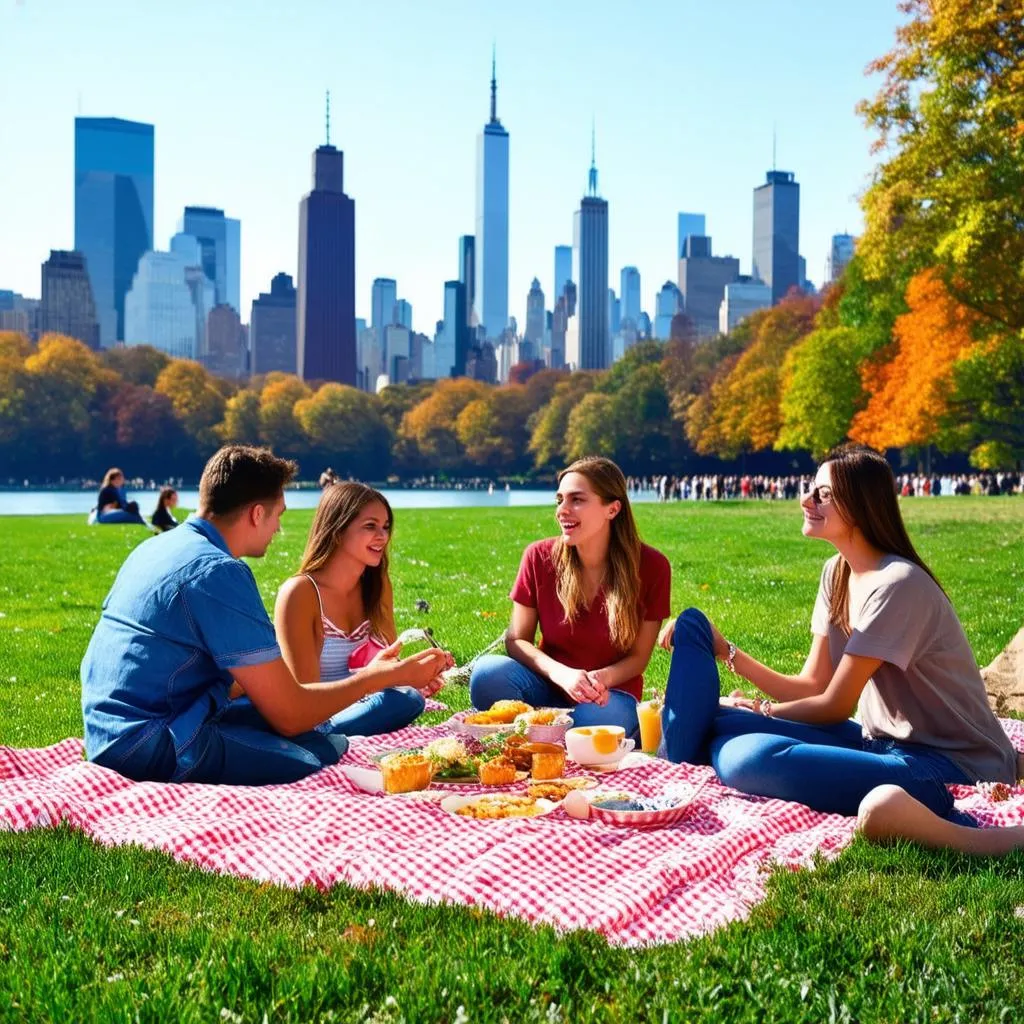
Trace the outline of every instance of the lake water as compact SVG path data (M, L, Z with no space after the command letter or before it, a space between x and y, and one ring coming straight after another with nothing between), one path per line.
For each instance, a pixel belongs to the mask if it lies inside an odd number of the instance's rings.
M382 491L395 509L536 506L554 505L554 491L546 489L495 489L493 493L483 490L423 489L386 489ZM54 491L25 489L17 491L0 491L0 516L11 515L78 514L85 516L94 507L97 491ZM287 490L286 499L288 507L295 509L313 509L319 501L320 491L315 489ZM156 504L158 491L129 491L129 499L138 502L141 512L148 518ZM198 491L183 489L178 493L181 508L194 509L198 502ZM657 498L653 490L630 496L632 501L649 501Z

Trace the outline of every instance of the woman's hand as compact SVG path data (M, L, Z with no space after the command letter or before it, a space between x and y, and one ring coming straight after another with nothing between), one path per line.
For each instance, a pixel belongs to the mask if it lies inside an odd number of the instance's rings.
M712 622L708 620L713 639L713 648L715 657L720 660L726 660L728 656L729 644L723 635Z
M592 684L599 690L599 695L593 702L599 706L606 706L609 699L609 693L612 687L607 678L609 673L605 667L601 669L593 670L587 673L588 678Z
M670 618L661 630L658 636L657 645L667 650L672 650L674 641L674 631L676 622L676 618Z
M432 648L418 652L403 660L400 659L402 644L397 641L375 655L371 664L376 664L385 669L396 678L387 685L409 685L416 688L427 687L451 664L451 656L439 648Z
M600 683L592 681L588 672L579 669L565 668L552 681L565 692L574 703L601 703L607 701L607 692Z

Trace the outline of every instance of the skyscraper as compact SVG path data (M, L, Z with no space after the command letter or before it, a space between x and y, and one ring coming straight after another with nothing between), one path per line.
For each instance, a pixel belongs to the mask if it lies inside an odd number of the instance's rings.
M464 286L466 308L465 323L471 330L477 326L475 307L475 286L476 274L475 235L465 235L460 237L459 250L459 279Z
M828 278L830 282L838 280L843 274L854 254L856 241L854 236L844 233L832 235L828 272Z
M215 304L215 289L201 268L201 250L198 240L180 232L171 239L170 251L148 251L141 257L130 289L124 298L124 340L127 345L150 345L176 358L205 360L208 316Z
M395 318L395 308L397 300L397 285L395 279L385 278L375 278L372 285L371 310L371 327L378 331L382 343L384 338L384 329L397 322Z
M203 365L214 375L234 380L240 380L247 376L248 358L246 330L241 323L238 312L229 303L220 303L210 310L207 321L205 352L202 359Z
M545 297L538 280L535 276L527 296L525 329L524 338L535 346L535 353L540 353L543 344L545 323Z
M55 332L75 338L92 348L99 346L99 329L86 260L78 251L51 251L48 260L41 266L41 297L39 309L39 333Z
M569 328L566 343L566 361L579 369L604 369L610 364L610 339L608 317L608 202L598 196L598 176L592 139L592 161L588 177L588 189L575 216L574 231L574 276L578 285L577 307L578 333Z
M554 250L554 289L552 295L553 305L563 294L566 286L572 279L573 268L572 264L573 256L572 246L564 245L557 245Z
M141 256L153 247L154 129L152 125L111 118L80 118L75 119L75 247L85 258L100 328L100 344L108 348L124 338L124 296L129 289Z
M300 206L297 314L297 367L299 376L306 380L328 380L356 386L355 289L355 203L344 191L344 156L329 141L329 105L327 143L316 150L313 160L313 190L302 199Z
M468 350L470 341L470 329L465 320L465 285L459 280L452 280L444 282L444 315L443 328L438 337L434 352L434 370L436 378L465 375Z
M679 262L678 288L682 295L683 304L682 309L692 323L699 336L705 337L714 336L718 332L720 308L725 294L725 286L739 280L739 260L733 257L713 257L710 237L692 236L687 237L683 256Z
M771 288L773 304L779 302L793 286L800 286L799 257L799 216L800 188L792 172L772 170L766 173L766 183L753 190L753 248L752 269L754 278L761 280Z
M279 273L272 279L270 293L261 293L251 306L250 326L251 373L255 375L277 371L294 374L296 370L296 292L291 276L285 273Z
M654 325L654 336L656 340L666 341L670 339L672 319L683 308L682 297L679 287L673 281L666 281L658 293L656 300L656 313Z
M620 286L621 320L624 325L627 321L634 328L638 326L641 312L641 278L638 269L634 266L627 266L622 268L620 275Z
M693 213L679 212L678 217L678 223L676 260L682 257L684 253L686 239L691 235L700 236L706 236L706 222L704 213Z
M476 237L475 310L478 323L483 327L486 339L498 340L508 324L509 178L509 135L497 117L496 104L496 67L492 56L490 119L478 137L476 193Z
M412 305L406 299L398 299L395 304L394 311L394 322L412 331Z
M240 313L240 220L226 217L223 210L207 207L187 206L184 211L179 230L196 238L201 246L203 271L215 287L216 303L229 305Z

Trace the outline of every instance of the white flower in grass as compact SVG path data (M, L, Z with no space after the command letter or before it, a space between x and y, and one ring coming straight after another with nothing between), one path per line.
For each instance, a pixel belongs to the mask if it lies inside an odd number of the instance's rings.
M1014 910L1014 914L1015 918L1019 919L1024 920L1024 905L1019 905Z
M105 980L109 983L113 983L118 982L124 980L124 974L119 972L107 976Z
M468 1024L469 1018L464 1006L461 1003L457 1008L455 1017L452 1024Z
M231 1009L225 1007L220 1010L220 1019L225 1021L229 1024L243 1024L244 1019L242 1015L230 1010Z

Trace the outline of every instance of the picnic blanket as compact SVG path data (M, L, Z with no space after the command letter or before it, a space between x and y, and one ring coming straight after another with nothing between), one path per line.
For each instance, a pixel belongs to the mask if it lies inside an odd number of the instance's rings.
M295 887L311 884L325 889L338 883L395 890L422 903L452 902L566 929L592 929L617 945L635 947L680 940L744 918L764 896L768 867L812 867L817 856L832 859L852 840L853 818L818 813L796 803L748 796L711 781L692 815L669 827L643 830L570 819L560 810L542 818L480 821L453 816L436 806L404 798L361 793L336 766L291 785L256 787L137 783L83 760L81 740L70 739L44 749L0 748L0 828L18 830L68 824L106 845L138 844L210 871ZM602 780L613 786L652 795L669 782L700 782L712 775L711 768L645 759ZM1024 823L1024 786L1016 786L1009 800L996 802L976 787L954 787L957 803L985 825ZM445 727L412 727L388 735L354 740L342 764L369 765L373 754L399 746L416 746L449 732ZM1007 721L1002 724L1018 749L1024 749L1024 722Z

